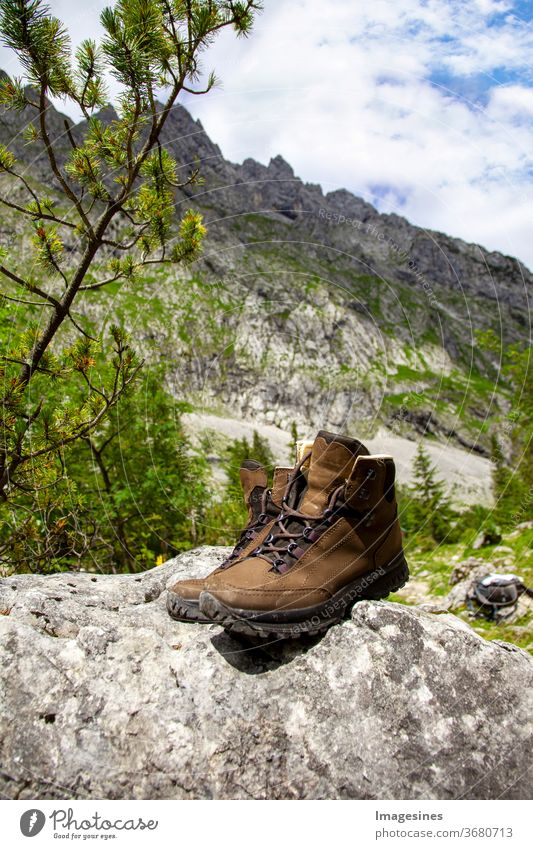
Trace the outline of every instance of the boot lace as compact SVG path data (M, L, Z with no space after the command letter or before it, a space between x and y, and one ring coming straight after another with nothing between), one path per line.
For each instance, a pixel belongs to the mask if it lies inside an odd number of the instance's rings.
M363 518L369 514L367 510L358 511L346 504L343 498L345 487L343 482L330 495L327 507L322 514L315 516L308 515L288 505L287 503L290 484L283 502L282 512L278 517L272 531L261 544L250 553L250 557L260 556L272 563L272 571L282 574L288 572L310 546L317 541L328 528L342 516L348 514ZM363 485L357 490L357 497L366 501L370 491ZM376 475L372 469L368 471L365 482Z
M308 547L319 539L323 534L339 516L343 508L343 504L337 504L337 499L345 486L341 484L331 495L328 502L328 506L320 516L312 516L295 509L284 503L283 511L276 520L275 528L265 539L262 544L251 552L250 556L260 556L268 560L272 563L273 570L281 574L288 571L291 567L305 552Z
M245 548L257 535L263 527L275 518L280 508L274 508L275 512L272 515L272 509L274 506L272 499L272 491L266 488L261 495L261 511L257 518L246 526L241 532L232 552L223 562L219 568L224 569L230 566L240 555Z

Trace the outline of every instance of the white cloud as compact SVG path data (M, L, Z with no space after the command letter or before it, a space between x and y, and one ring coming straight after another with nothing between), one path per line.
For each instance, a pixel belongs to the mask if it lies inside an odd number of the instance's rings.
M373 4L358 0L265 0L266 7L249 39L236 41L234 33L224 33L205 59L205 69L216 68L224 87L204 97L185 101L229 159L240 161L250 155L264 162L280 152L306 181L320 182L326 191L343 186L371 200L373 186L389 187L387 198L378 204L387 211L394 209L419 224L516 255L533 267L533 241L528 233L533 211L530 122L533 112L530 29L513 13L513 3L489 0L465 3L460 0L374 0ZM89 6L70 0L52 1L51 6L69 22L76 40L98 31L97 15L104 1ZM486 107L478 97L472 103L465 94L475 89L473 81L484 86ZM495 79L503 68L511 82L500 86ZM430 82L438 72L440 87ZM10 69L0 56L0 65Z
M489 115L496 120L505 121L511 120L523 122L533 119L533 88L529 88L519 85L509 85L497 88L492 91L488 109Z

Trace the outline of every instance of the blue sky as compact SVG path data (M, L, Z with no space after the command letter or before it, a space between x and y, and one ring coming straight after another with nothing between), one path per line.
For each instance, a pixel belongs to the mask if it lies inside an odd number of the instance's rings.
M533 2L498 0L346 0L264 0L265 8L250 39L236 41L232 33L224 33L205 57L205 70L215 69L223 85L204 98L187 98L186 104L231 161L241 161L249 155L265 163L279 152L303 179L323 185L325 192L343 186L375 203L382 211L395 211L422 226L446 232L517 257L533 268L533 172L531 160L533 119L533 24ZM105 1L52 0L51 7L70 25L74 41L98 32L98 14ZM0 65L10 72L18 71L13 58L2 48Z

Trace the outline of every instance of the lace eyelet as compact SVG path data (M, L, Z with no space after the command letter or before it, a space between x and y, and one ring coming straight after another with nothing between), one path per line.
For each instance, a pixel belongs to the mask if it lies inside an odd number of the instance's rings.
M303 537L307 540L312 532L314 530L310 527L308 526L304 528L303 533Z
M258 522L262 524L266 524L266 523L269 519L268 515L265 513L261 513L258 518Z
M369 468L366 475L367 479L373 479L376 477L376 473L375 469L371 468Z
M358 498L363 499L368 499L370 495L370 491L366 488L365 487L361 487L358 492L357 494Z
M268 544L272 542L274 538L273 534L270 533L264 540L263 542L264 544Z
M279 558L274 561L274 567L278 567L285 566L285 562L283 559Z
M290 554L291 553L297 548L298 548L298 544L296 542L292 542L288 545L287 550Z

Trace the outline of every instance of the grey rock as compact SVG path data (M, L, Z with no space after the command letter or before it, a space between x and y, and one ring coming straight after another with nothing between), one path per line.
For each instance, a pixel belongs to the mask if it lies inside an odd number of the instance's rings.
M468 558L455 567L450 578L450 584L452 584L452 588L448 594L443 600L449 610L455 610L465 605L471 588L474 583L482 579L494 571L490 563L474 558Z
M480 569L485 571L483 574L488 574L491 570L490 564L480 558L470 557L457 563L454 567L450 576L449 583L453 586L463 581L467 578L471 580L474 572Z
M53 576L17 576L0 581L2 689L0 699L0 792L11 798L147 798L366 799L529 798L532 788L527 776L533 675L530 656L510 644L485 641L453 615L432 615L413 608L385 602L362 602L355 606L351 619L331 629L321 640L260 645L236 641L215 626L188 625L171 621L165 610L165 587L181 575L204 576L220 561L226 549L206 548L190 551L141 575L62 574Z

